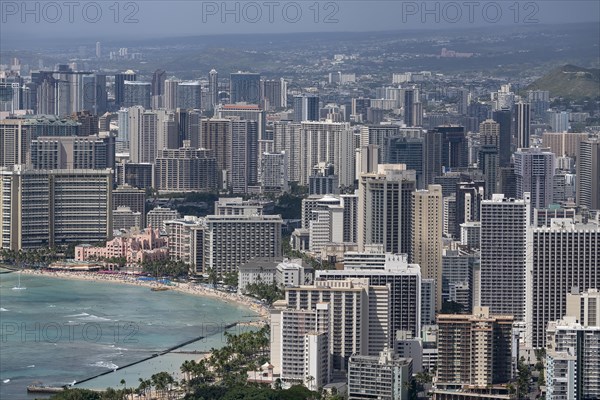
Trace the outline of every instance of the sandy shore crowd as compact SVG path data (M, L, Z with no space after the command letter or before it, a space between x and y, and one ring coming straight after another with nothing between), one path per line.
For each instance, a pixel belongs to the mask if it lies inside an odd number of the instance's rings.
M206 284L171 282L169 286L166 286L155 281L140 280L137 276L129 274L105 274L94 272L66 271L42 270L23 270L22 274L49 276L64 279L82 280L86 281L116 283L126 284L146 287L150 288L157 287L166 287L170 290L175 290L187 294L218 299L227 302L232 302L247 308L259 315L262 321L267 321L269 317L269 311L267 307L253 298L236 293L230 292L226 292L215 289Z

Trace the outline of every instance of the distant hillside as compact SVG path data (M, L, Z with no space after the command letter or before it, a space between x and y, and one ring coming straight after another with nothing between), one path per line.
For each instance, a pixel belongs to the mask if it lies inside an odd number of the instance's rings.
M558 96L575 100L586 98L596 98L600 97L600 69L588 69L572 65L566 65L553 70L528 86L526 90L546 90L550 91L550 97Z

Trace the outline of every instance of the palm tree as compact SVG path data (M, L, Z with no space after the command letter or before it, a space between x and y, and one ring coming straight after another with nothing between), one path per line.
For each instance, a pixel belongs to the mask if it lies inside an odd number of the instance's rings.
M126 398L127 396L127 390L126 383L125 379L121 379L120 384L123 385L124 389L124 394Z

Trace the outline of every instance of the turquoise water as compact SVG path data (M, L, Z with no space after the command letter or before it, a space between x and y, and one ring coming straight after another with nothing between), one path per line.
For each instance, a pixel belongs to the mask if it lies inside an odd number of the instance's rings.
M21 275L21 285L27 290L12 290L17 284L17 273L0 274L0 399L23 399L38 397L26 395L26 386L31 384L62 385L87 378L145 358L181 343L201 336L206 338L177 350L182 351L205 351L224 344L223 327L232 322L256 319L256 315L242 307L214 299L194 296L172 291L152 292L148 288L115 283L75 281L43 276ZM122 377L130 384L137 386L138 377L148 378L151 374L159 371L176 369L186 359L193 359L201 356L177 353L165 355L84 383L82 387L103 388L110 386L117 387Z

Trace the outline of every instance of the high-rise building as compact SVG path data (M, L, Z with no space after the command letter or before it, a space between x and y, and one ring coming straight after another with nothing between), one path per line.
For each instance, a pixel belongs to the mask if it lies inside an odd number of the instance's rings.
M361 251L367 244L383 244L384 252L396 254L400 253L411 254L412 216L412 193L415 189L415 171L406 169L404 165L384 165L379 165L377 173L369 173L361 174L359 186L358 233L358 244Z
M567 314L567 297L574 287L582 291L600 287L600 276L598 268L600 264L600 227L597 222L581 223L576 223L571 219L558 218L552 220L551 227L544 227L534 228L532 235L533 244L529 270L532 274L531 295L531 319L527 325L532 327L532 344L534 348L544 348L546 336L545 332L549 322L560 319Z
M103 241L112 236L112 187L113 179L111 170L33 170L15 166L14 169L0 168L0 248L13 250L32 249L44 247L63 246L74 243Z
M262 86L263 108L273 111L279 109L284 108L288 105L282 101L284 98L283 94L283 90L287 90L285 80L282 78L278 80L262 80Z
M577 205L581 206L585 206L592 210L600 210L600 139L596 137L580 142L577 160L577 175L576 192Z
M30 146L31 165L33 169L102 169L115 169L115 137L108 133L84 137L80 136L47 137L41 136L31 141Z
M145 196L145 191L125 184L117 187L113 190L113 209L116 209L121 206L128 207L131 211L140 213L140 228L146 227Z
M132 211L129 207L125 206L117 206L112 212L113 216L112 217L113 222L112 229L114 231L119 231L124 230L128 231L134 229L142 229L141 221L142 213Z
M405 89L404 94L404 121L405 125L409 127L416 126L414 122L415 122L413 105L418 101L418 91L414 89Z
M313 285L303 285L295 287L286 287L285 294L288 308L303 310L309 310L317 308L318 304L328 303L331 311L330 318L330 338L329 351L331 356L333 370L340 370L347 371L349 357L354 354L376 355L389 343L389 316L388 311L390 306L389 287L370 285L367 278L350 278L343 280L316 280Z
M493 112L493 120L499 124L499 163L501 167L508 167L510 164L512 149L511 141L512 135L512 113L510 109L500 109Z
M102 53L101 50L101 42L97 41L99 42L96 42L95 52L96 58L101 58Z
M439 126L434 129L439 132L442 137L441 162L443 167L447 169L458 168L464 168L468 167L468 143L464 127L460 126Z
M531 105L531 109L532 117L536 120L543 120L545 114L549 107L550 101L549 91L539 90L531 90L527 92L528 103L532 104Z
M169 208L164 208L159 206L153 209L147 213L146 217L147 223L147 227L156 228L161 230L165 230L164 222L181 218L178 212Z
M231 141L231 119L220 118L202 119L202 139L201 148L210 149L215 153L218 178L218 186L221 190L227 188L229 179L228 172L228 166L231 165L230 157Z
M348 400L369 400L373 399L390 400L409 400L408 388L412 379L413 365L412 359L402 358L394 354L392 350L388 350L381 352L379 356L355 355L351 356L349 360L348 381Z
M517 149L524 148L529 148L530 144L530 131L531 125L530 104L528 103L518 102L520 103L515 104L515 113L516 147Z
M514 169L516 177L516 193L518 199L523 199L524 193L528 192L531 193L531 208L546 208L553 203L553 180L555 172L555 155L546 149L535 148L521 148L514 153L515 161Z
M68 119L62 119L58 117L50 116L40 116L33 115L16 118L9 118L0 120L0 167L12 168L14 165L21 164L31 165L31 142L39 137L45 136L54 137L62 137L79 136L81 131L81 123Z
M243 102L251 104L260 104L260 73L240 72L230 74L230 103L233 104Z
M494 194L491 200L481 201L481 305L488 307L493 314L512 315L518 321L525 321L526 308L531 306L526 297L526 261L527 253L531 251L531 242L529 226L530 210L530 194L525 192L523 201L507 198L500 194Z
M418 190L412 193L412 232L411 261L421 266L422 275L424 279L432 279L435 281L436 305L436 310L441 310L442 304L442 232L443 226L442 189L440 185L429 185L427 190Z
M444 314L438 315L437 321L439 328L437 338L438 357L437 370L437 385L452 384L479 387L484 388L489 385L508 383L512 379L513 351L513 336L512 331L513 317L509 315L492 315L488 307L475 307L472 315Z
M215 111L215 116L218 118L224 118L237 117L244 120L252 121L256 121L258 125L258 140L272 140L273 136L267 135L266 124L266 114L264 110L257 105L241 105L225 104L219 106Z
M280 121L273 124L273 137L274 151L277 152L285 151L287 155L289 180L295 182L300 181L300 136L301 124L292 123L287 121Z
M123 107L143 106L146 110L151 108L151 82L133 81L125 81L123 87L124 94Z
M135 72L131 70L129 70L122 73L115 74L114 94L115 96L115 106L119 107L123 106L125 101L125 90L124 86L126 81L137 81L137 76Z
M165 89L166 71L161 69L157 69L153 74L152 81L152 96L160 96L164 95Z
M130 160L134 163L154 163L157 149L157 142L159 123L158 114L139 106L128 108L128 128L130 140L129 146L130 152Z
M163 103L164 108L168 110L174 110L177 108L178 94L178 90L180 81L172 78L170 79L166 79L164 84Z
M305 94L305 95L294 96L293 104L294 112L294 122L313 121L319 121L319 99L318 95L309 95Z
M350 278L369 278L369 285L380 286L390 285L390 339L389 348L393 348L393 342L398 331L410 332L411 337L420 337L421 327L421 268L416 264L408 264L406 256L380 253L358 253L351 256L356 259L367 254L371 256L384 256L383 266L376 265L365 257L357 266L352 266L350 260L344 260L344 270L326 270L316 271L316 278L322 278L328 280L342 280Z
M600 351L600 326L584 326L578 323L571 317L566 317L561 320L550 322L548 328L547 362L548 376L547 382L549 398L556 399L560 398L587 399L600 398Z
M340 186L351 187L354 185L355 175L355 164L354 160L355 154L354 135L349 123L317 122L302 122L300 133L300 184L307 185L309 177L312 173L314 166L321 162L334 164L335 174L339 176L339 180Z
M218 73L215 69L211 69L209 73L209 96L210 102L207 106L207 109L214 110L219 102L219 94L218 77Z
M287 192L289 188L288 161L285 151L278 153L263 153L261 159L260 171L259 176L259 180L263 192L277 192L275 193Z
M425 133L423 147L423 170L424 180L423 185L428 185L434 183L434 178L442 174L442 135L437 130L429 130Z
M163 222L168 239L169 253L171 260L176 261L180 261L190 266L191 271L195 273L206 272L201 268L204 261L204 228L203 221L199 218L191 216L186 216L182 219L171 220Z
M547 148L558 157L565 156L576 158L579 150L579 144L588 138L590 134L587 133L563 132L542 132L542 143L543 147Z
M281 216L265 215L210 215L205 218L203 271L213 270L219 275L236 271L238 266L253 258L268 258L281 257L282 253L281 242L281 229L282 221Z
M499 159L497 147L492 145L483 145L480 149L478 156L478 166L484 175L485 177L485 198L490 200L493 193L497 193L497 174L499 166Z
M580 291L578 287L567 294L566 307L566 316L575 317L580 324L584 326L600 326L600 307L597 306L600 304L600 290L593 288L591 288L586 291Z
M153 163L136 163L123 161L116 165L116 181L117 185L129 184L131 186L141 189L153 188L154 184Z
M282 379L304 382L311 391L328 384L331 378L331 361L329 352L331 331L331 305L325 302L317 304L313 309L289 309L284 299L274 303L274 307L271 311L270 321L271 331L271 362L273 366L273 372L278 374Z
M367 120L367 116L368 108L371 107L371 99L365 98L359 97L361 98L352 98L352 104L351 111L354 117L356 121L357 118L359 120L355 122L361 122Z
M424 140L421 138L413 138L401 136L388 137L386 148L387 146L387 156L384 162L388 164L405 164L408 169L415 170L416 174L416 187L419 189L425 189L424 181L423 166L424 162L423 157L423 150Z
M379 147L377 161L380 164L386 163L386 156L388 153L388 148L389 140L394 137L408 137L400 133L400 127L396 125L367 125L361 127L360 136L360 147L364 147L370 145L375 145Z
M187 140L181 149L164 149L159 151L155 163L155 187L159 190L178 192L197 191L211 191L215 190L217 186L216 159L212 150L191 148Z
M177 108L186 109L201 109L201 85L199 81L186 81L184 82L179 82L177 89Z
M453 236L459 238L461 234L461 224L476 221L480 221L480 206L485 197L485 182L481 181L472 181L470 182L460 182L456 184L455 224L453 230Z
M229 151L228 161L231 163L227 167L229 182L229 186L234 193L248 193L248 186L256 186L258 183L258 125L257 121L245 120L236 119L231 119L231 147Z

